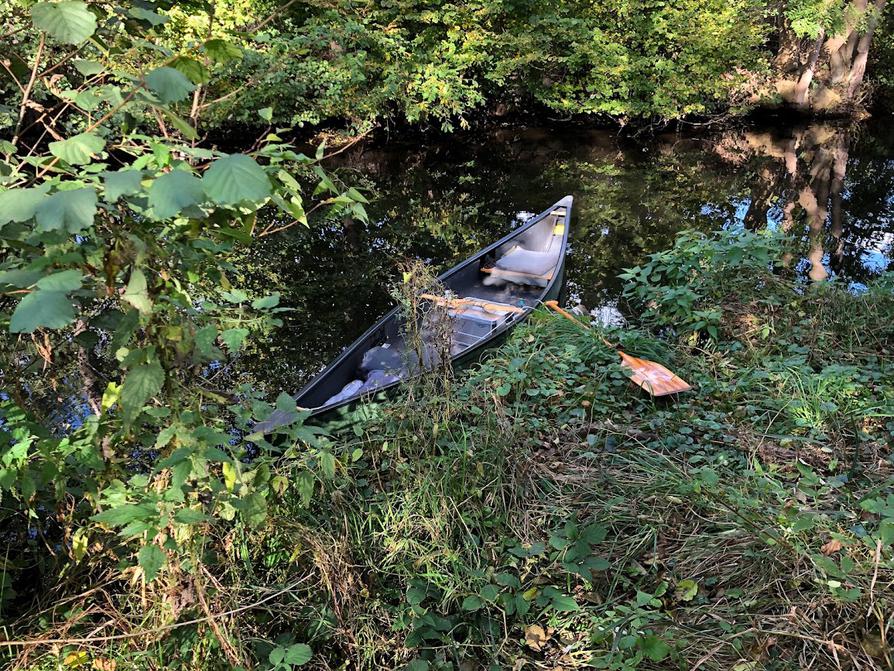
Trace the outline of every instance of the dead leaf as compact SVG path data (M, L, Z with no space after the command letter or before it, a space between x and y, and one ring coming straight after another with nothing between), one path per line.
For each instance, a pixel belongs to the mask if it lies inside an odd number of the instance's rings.
M116 660L112 659L97 658L92 661L92 668L95 671L116 671L117 664Z
M541 625L534 624L525 627L525 640L527 645L532 649L536 651L541 651L550 640L553 629L548 627L546 631Z
M821 551L823 555L829 556L841 550L843 545L838 539L833 539L821 546Z

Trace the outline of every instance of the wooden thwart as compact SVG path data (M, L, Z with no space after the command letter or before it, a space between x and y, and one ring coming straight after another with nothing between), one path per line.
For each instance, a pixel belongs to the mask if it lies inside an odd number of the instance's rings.
M690 390L691 386L661 364L629 355L602 338L603 342L609 347L616 350L621 357L622 365L633 370L631 380L650 394L655 397L670 395ZM584 329L588 329L588 327L558 305L557 301L546 301L544 304L566 318L574 322Z
M420 297L433 302L439 305L446 305L451 308L460 308L476 307L491 312L505 313L508 312L520 314L525 312L525 309L500 303L494 303L478 299L466 298L449 299L431 294L421 294Z

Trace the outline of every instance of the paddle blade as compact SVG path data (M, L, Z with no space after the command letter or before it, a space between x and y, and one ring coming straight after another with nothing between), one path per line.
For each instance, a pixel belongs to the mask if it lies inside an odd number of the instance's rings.
M623 352L619 352L623 365L631 369L633 373L631 380L650 394L655 397L670 395L690 390L691 386L665 367L657 363L648 360L636 358Z

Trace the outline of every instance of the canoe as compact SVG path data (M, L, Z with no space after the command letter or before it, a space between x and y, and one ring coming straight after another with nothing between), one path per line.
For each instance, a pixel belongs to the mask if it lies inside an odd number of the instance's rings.
M443 296L419 296L436 304L446 305L450 326L450 357L454 366L479 359L485 349L498 343L542 302L557 299L562 288L573 198L566 196L501 239L439 276L438 280L446 290ZM402 315L396 306L348 347L295 396L297 406L310 412L309 417L335 416L340 411L395 388L404 380L435 364L433 358L408 352L403 340ZM255 432L267 433L291 420L274 411L272 416L254 425Z

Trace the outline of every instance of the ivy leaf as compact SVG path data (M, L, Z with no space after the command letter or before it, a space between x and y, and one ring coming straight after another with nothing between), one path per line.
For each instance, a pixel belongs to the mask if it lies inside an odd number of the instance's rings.
M186 171L176 170L162 175L153 182L149 189L149 203L156 218L165 219L172 217L180 213L183 209L197 204L204 200L204 193L201 180Z
M233 205L245 201L260 201L265 199L271 194L271 184L265 172L251 157L241 154L235 154L226 156L215 161L207 171L202 180L206 194L216 203L222 205Z
M105 198L106 202L113 203L123 196L139 193L141 189L141 182L143 175L142 171L129 169L117 171L109 171L102 173L105 190Z
M248 329L241 328L225 329L220 335L220 337L223 342L230 350L234 352L239 350L249 333Z
M0 193L0 227L11 222L23 222L32 218L37 208L44 199L49 190L49 185L43 185L38 187L25 189L13 189Z
M139 414L143 407L149 399L160 391L164 383L165 375L163 370L158 362L136 366L128 372L121 389L119 401L123 411L125 423L129 425Z
M60 159L72 165L81 165L89 163L95 155L102 151L105 146L105 140L92 133L81 133L63 140L51 142L49 146L50 153Z
M196 88L183 73L172 67L164 66L153 70L145 76L145 82L147 86L156 96L161 103L166 104L177 102L184 99Z
M75 315L71 304L64 292L35 290L24 297L19 303L11 317L9 329L11 333L31 333L40 327L54 329L62 328L74 321Z
M66 230L73 235L92 225L97 209L97 194L93 187L68 191L61 191L54 194L40 203L35 212L38 232L61 230Z
M209 58L217 63L224 64L233 60L240 60L243 55L242 50L237 46L223 39L212 39L204 42L204 49Z
M138 561L144 573L147 582L152 582L166 562L166 555L157 545L151 544L141 548L138 554Z
M146 277L140 268L135 268L131 273L128 284L122 298L127 302L134 306L141 314L150 314L152 310L152 302L148 293Z
M32 20L35 27L45 32L58 41L69 44L79 44L91 36L96 30L97 26L96 17L88 8L87 4L80 1L67 0L60 2L41 2L32 7Z
M36 285L38 289L46 291L54 291L67 292L74 291L81 288L83 276L79 270L65 270L44 277L38 281Z

